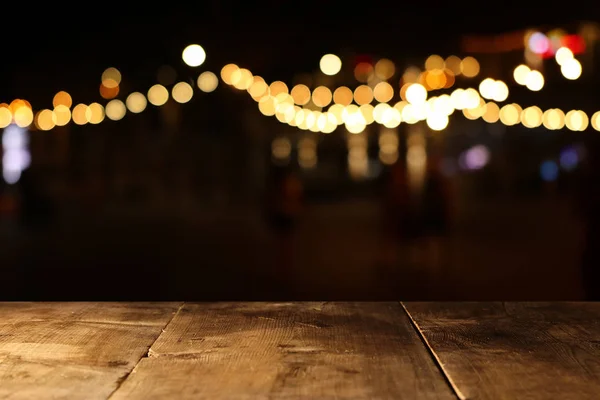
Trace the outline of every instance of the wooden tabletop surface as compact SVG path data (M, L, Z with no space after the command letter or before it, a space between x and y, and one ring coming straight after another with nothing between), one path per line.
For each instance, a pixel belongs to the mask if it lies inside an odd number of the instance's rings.
M600 399L600 303L319 303L296 302L286 303L174 303L0 303L0 399L410 399Z

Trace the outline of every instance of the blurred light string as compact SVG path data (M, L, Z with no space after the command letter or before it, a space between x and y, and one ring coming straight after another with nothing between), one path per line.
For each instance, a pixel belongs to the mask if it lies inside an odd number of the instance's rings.
M225 65L220 72L221 81L229 86L248 93L257 103L261 114L275 117L281 122L300 129L329 134L343 124L350 133L359 134L370 124L376 123L392 129L403 123L413 124L423 121L434 131L442 131L448 126L450 117L457 111L462 111L463 116L470 120L482 119L489 123L500 122L507 126L521 124L528 128L544 127L550 130L568 129L574 131L585 131L589 125L600 132L600 111L593 114L591 118L582 110L572 110L566 113L556 107L543 112L537 105L524 108L515 103L498 106L509 98L509 88L504 82L487 78L482 80L478 88L455 89L449 94L429 97L429 92L452 87L461 71L468 78L474 78L479 72L479 63L471 56L461 60L454 55L445 59L433 54L425 61L425 72L410 66L404 71L399 92L400 100L391 105L391 100L397 95L388 81L395 73L395 66L390 60L382 59L373 66L366 63L358 63L354 72L357 80L368 82L351 89L343 85L332 90L323 85L310 90L305 84L294 85L291 90L285 82L277 81L267 84L263 78L233 64ZM128 111L135 114L143 112L149 103L158 107L164 105L170 97L179 103L188 103L194 95L194 88L187 82L176 83L169 92L165 86L157 84L151 87L145 96L142 92L131 92L124 101L115 98L119 92L121 74L116 68L109 68L102 74L101 95L109 100L105 106L95 102L89 105L78 104L71 110L72 100L70 94L60 91L53 99L53 109L44 109L34 113L30 103L19 98L8 104L0 104L0 129L13 124L24 129L33 125L39 130L46 131L72 122L78 125L98 124L107 118L116 121L124 118ZM219 83L218 75L206 70L197 78L197 88L206 93L214 91ZM470 70L469 74L463 66L467 60Z

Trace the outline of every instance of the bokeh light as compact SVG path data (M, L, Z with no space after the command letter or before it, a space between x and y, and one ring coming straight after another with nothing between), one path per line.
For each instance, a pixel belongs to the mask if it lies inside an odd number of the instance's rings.
M564 61L561 65L561 72L564 77L570 80L576 80L581 76L582 72L582 68L581 64L576 58L571 58Z
M182 104L188 102L192 99L193 95L193 89L191 85L186 82L178 82L172 89L172 98L177 102Z
M56 125L57 126L64 126L68 124L71 120L71 112L69 108L67 106L63 105L59 105L54 108L53 113L53 121Z
M99 91L102 98L109 100L114 98L118 95L120 90L120 86L117 85L109 88L104 85L104 83L101 83L100 86Z
M107 117L113 121L117 121L123 119L126 114L127 109L125 105L121 100L117 99L113 99L107 103L105 110Z
M156 84L149 89L147 94L148 100L152 105L157 106L162 106L167 102L169 97L169 93L167 89L163 86L159 84Z
M312 100L315 105L319 107L326 107L331 103L332 99L332 94L329 88L323 86L319 86L313 90L312 96Z
M462 75L468 78L474 77L478 75L480 71L480 67L479 62L474 58L469 56L464 58L461 62L460 67Z
M543 76L540 71L535 70L531 70L527 75L525 85L529 90L534 91L539 91L544 87L545 81Z
M569 60L574 58L574 54L573 53L569 48L565 47L561 47L556 51L555 55L555 59L558 64L562 66L565 62Z
M91 103L88 107L88 109L86 115L88 119L91 124L98 124L102 122L104 120L105 116L105 110L103 106L101 104L97 103Z
M383 58L378 61L375 65L374 72L375 72L375 76L381 80L387 80L393 77L395 73L395 65L391 60Z
M77 125L84 125L88 123L91 115L91 111L89 111L88 106L84 104L78 104L73 108L72 113L72 118L73 122ZM50 118L52 118L50 109L46 111L50 111ZM43 130L48 130L47 128ZM41 118L41 113L40 116Z
M408 102L412 104L417 105L425 103L427 99L427 91L423 85L415 83L407 87L405 95Z
M231 85L232 83L232 74L240 68L235 64L227 64L222 68L220 73L221 77L221 78L227 85Z
M334 103L339 104L346 106L352 103L353 99L353 94L352 90L345 86L341 86L334 91L333 95L333 99Z
M341 59L337 56L333 54L325 54L321 59L319 65L322 72L326 75L332 76L337 74L341 70L342 64Z
M52 110L45 109L40 111L36 116L36 127L40 130L44 131L48 131L54 128L55 126L54 118Z
M52 103L54 108L60 105L63 105L69 108L72 106L72 99L68 92L63 91L59 91L54 97Z
M197 85L200 90L206 93L214 92L218 86L218 79L214 72L206 71L200 74L197 80Z
M106 69L103 73L101 77L101 84L107 88L110 89L114 88L120 85L122 78L122 76L119 70L113 67L111 67Z
M516 83L520 85L525 85L527 82L527 77L531 70L527 65L521 64L514 69L513 73L513 77Z
M188 46L183 50L182 54L182 58L185 64L191 67L197 67L204 63L206 59L206 54L204 49L199 44L193 44Z
M125 103L128 110L133 113L140 113L144 111L147 105L147 99L142 93L138 92L132 92L126 99Z
M300 105L304 105L309 102L311 98L311 94L310 90L307 85L302 84L298 84L292 88L291 93L290 93L293 99L295 104ZM266 84L265 87L266 89Z
M12 121L12 113L8 106L4 106L0 105L0 129L6 128Z
M393 87L389 83L385 82L380 82L373 88L373 95L376 100L383 103L388 102L393 98L394 92Z

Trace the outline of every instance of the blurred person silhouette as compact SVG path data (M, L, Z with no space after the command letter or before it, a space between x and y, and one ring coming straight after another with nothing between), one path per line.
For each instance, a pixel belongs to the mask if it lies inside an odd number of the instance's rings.
M410 239L414 237L414 224L412 216L411 197L407 171L404 160L397 160L386 172L384 179L384 228L384 246L382 252L383 264L388 267L392 267L396 265L400 262L400 246L406 243Z
M424 242L424 255L428 264L439 271L442 261L442 252L443 238L448 234L451 205L451 194L449 182L440 169L442 157L434 151L427 159L427 165L421 200L420 227L420 232Z
M587 155L582 164L579 197L577 206L583 219L584 227L584 247L582 256L581 269L585 299L589 301L600 301L600 144L596 139L592 145L588 147Z
M275 233L276 239L275 244L274 277L285 281L289 279L294 267L294 238L298 220L303 208L303 187L302 183L290 166L273 166L272 168L267 187L267 213L269 224Z

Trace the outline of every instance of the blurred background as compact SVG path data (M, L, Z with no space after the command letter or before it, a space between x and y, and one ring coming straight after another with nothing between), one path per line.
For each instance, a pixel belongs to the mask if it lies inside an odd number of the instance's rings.
M598 299L600 256L600 155L599 44L600 26L583 7L556 9L547 4L521 12L505 3L496 10L468 4L419 5L265 2L261 4L205 1L195 11L187 4L115 11L107 7L86 14L54 7L26 16L22 10L7 6L0 51L0 130L2 137L2 177L0 184L0 300L272 300L276 299L453 300L567 300Z

